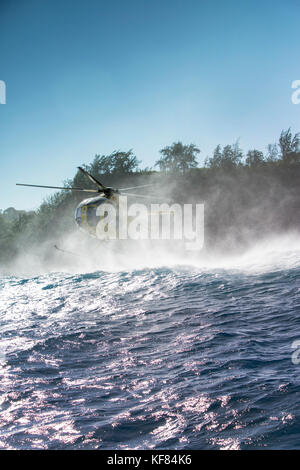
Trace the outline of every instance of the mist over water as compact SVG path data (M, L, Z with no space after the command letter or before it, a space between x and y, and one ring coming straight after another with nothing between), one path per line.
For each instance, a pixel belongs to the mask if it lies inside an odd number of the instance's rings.
M112 272L165 267L185 266L202 270L217 269L236 269L248 271L268 271L276 269L292 268L300 265L300 235L295 230L289 233L263 237L248 243L246 248L238 247L225 251L220 247L206 248L205 243L203 248L199 250L187 250L184 242L180 240L116 240L102 241L88 236L80 231L76 231L65 235L54 244L52 239L34 247L28 248L10 263L1 266L0 271L3 275L26 276L32 276L54 272L81 273L93 272L98 270Z

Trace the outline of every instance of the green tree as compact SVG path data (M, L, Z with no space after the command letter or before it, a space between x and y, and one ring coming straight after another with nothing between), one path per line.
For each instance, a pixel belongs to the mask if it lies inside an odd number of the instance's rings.
M222 165L222 150L220 144L218 144L213 153L213 156L209 158L208 156L205 161L205 166L209 167L210 168L220 168Z
M242 150L240 149L238 141L231 145L226 145L221 151L221 147L219 144L214 151L213 157L206 159L206 165L210 168L220 168L225 170L229 170L241 165L243 156Z
M277 144L268 144L267 149L267 154L266 161L270 162L274 162L278 160L278 148Z
M0 239L3 239L11 235L12 224L10 220L2 213L1 215L0 213Z
M35 214L33 211L29 212L22 211L19 215L17 220L14 221L12 225L12 229L13 233L22 233L32 221L35 216Z
M160 150L160 154L163 156L154 164L159 167L160 171L180 172L184 173L188 169L197 167L197 155L201 152L194 144L184 145L180 142L176 142L169 146L168 146Z
M263 152L253 149L254 150L249 150L246 157L246 165L250 166L251 167L255 167L259 166L263 164L265 160L264 161L264 156Z
M137 158L133 153L132 149L126 152L122 151L115 151L108 157L111 161L112 166L111 167L110 173L114 175L124 175L132 173L138 170L138 167L140 162Z
M126 152L124 151L115 151L109 155L95 155L93 162L89 165L82 166L94 176L101 175L124 175L132 173L138 170L139 162L132 149Z
M105 174L103 175L111 174L113 169L113 160L110 155L106 156L107 155L95 155L93 162L87 167L88 171L94 175L96 175Z
M281 157L284 163L300 163L300 133L296 133L293 137L290 127L287 131L282 130L279 140L279 145L281 152Z

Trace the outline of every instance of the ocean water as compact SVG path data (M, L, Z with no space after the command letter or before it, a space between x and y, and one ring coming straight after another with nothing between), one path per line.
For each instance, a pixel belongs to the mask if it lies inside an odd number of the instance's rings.
M267 244L241 258L203 262L199 260L184 264L183 260L169 264L163 259L153 261L152 265L124 268L79 271L44 272L34 275L3 275L0 280L1 305L0 322L0 448L5 449L300 449L300 367L292 359L293 343L300 339L300 255L296 243L283 246L281 241L273 245Z

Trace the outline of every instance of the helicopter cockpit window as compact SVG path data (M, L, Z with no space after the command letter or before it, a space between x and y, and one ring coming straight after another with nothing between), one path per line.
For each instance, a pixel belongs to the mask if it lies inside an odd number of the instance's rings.
M99 220L99 219L96 215L96 207L94 206L87 206L87 212L86 217L87 215L87 221L90 226L96 226Z
M75 219L78 220L81 218L81 208L77 207L79 208L76 208L75 215Z

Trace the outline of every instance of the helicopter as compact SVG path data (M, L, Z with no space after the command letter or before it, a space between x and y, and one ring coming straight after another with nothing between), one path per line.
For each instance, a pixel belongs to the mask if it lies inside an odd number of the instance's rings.
M99 210L104 208L109 209L108 203L116 209L117 217L119 217L119 199L121 195L150 199L156 198L156 196L129 193L126 191L153 186L153 184L149 184L119 189L111 187L107 187L86 170L81 167L77 168L97 186L97 189L89 189L74 187L68 187L50 186L19 183L15 185L22 186L40 188L44 188L64 190L89 193L97 193L97 196L87 198L81 201L75 210L75 222L80 229L97 238L97 227L100 221L104 219L107 214L107 211Z

